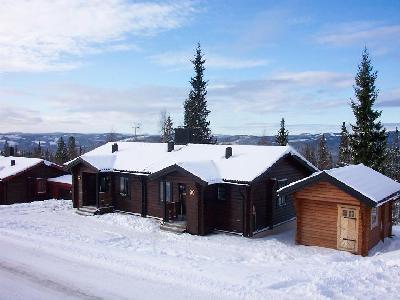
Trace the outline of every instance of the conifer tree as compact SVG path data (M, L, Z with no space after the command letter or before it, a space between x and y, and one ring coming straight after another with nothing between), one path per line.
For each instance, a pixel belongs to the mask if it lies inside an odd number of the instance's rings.
M400 150L399 133L398 128L396 128L392 142L388 149L387 154L387 159L385 171L385 174L393 179L399 181L400 183Z
M61 164L65 163L68 159L68 151L64 141L63 137L60 137L57 144L57 149L55 155L55 159L56 163Z
M43 157L43 153L41 145L41 141L39 141L38 144L38 146L34 148L33 153L33 157L37 158L41 158Z
M165 142L173 141L174 132L173 127L173 123L172 118L168 115L165 120L164 122L163 129L162 137L162 141Z
M320 170L324 170L332 168L332 158L327 146L327 142L324 133L319 140L319 141L317 153L317 165Z
M381 115L381 111L375 110L373 107L378 96L378 91L375 86L375 81L377 77L377 72L373 70L367 47L363 52L361 62L358 67L358 71L355 80L354 90L355 94L355 99L351 99L351 106L356 120L355 125L351 125L353 132L350 139L350 143L352 151L352 155L354 163L362 163L378 171L383 171L386 154L386 141L387 135L379 119Z
M344 121L341 128L341 135L339 149L338 157L338 161L337 165L339 166L343 166L347 165L351 163L351 155L350 142L349 133L346 127L346 125Z
M72 136L70 136L68 140L68 150L67 148L68 154L68 160L71 160L77 157L77 149L75 138Z
M282 146L286 146L288 142L288 137L289 133L287 129L286 131L285 125L285 121L284 118L282 118L280 124L280 128L277 135L276 134L275 140L278 145Z
M195 75L191 78L190 83L192 87L188 97L184 103L184 127L192 130L193 138L193 143L213 143L214 139L211 132L210 125L210 121L207 119L210 112L207 108L207 102L206 98L207 92L206 88L208 82L204 78L204 72L205 68L204 65L205 61L201 49L200 44L198 44L195 56L191 61L194 65Z
M5 156L9 156L9 145L8 140L5 140L5 142L3 148L3 155Z
M315 166L317 166L317 161L314 147L309 143L308 143L303 147L302 152L302 154L309 162Z

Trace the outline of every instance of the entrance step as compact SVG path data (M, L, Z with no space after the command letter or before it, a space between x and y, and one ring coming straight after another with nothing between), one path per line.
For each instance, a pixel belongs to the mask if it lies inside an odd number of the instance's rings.
M186 222L163 222L162 224L161 222L160 229L162 230L172 232L179 234L181 234L185 232L186 230Z
M98 213L98 211L97 207L89 206L81 206L83 207L79 207L76 211L77 214L85 216L92 216Z

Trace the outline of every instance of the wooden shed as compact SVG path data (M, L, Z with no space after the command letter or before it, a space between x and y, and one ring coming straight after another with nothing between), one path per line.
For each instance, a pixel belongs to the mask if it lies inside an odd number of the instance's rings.
M392 203L400 197L400 183L397 182L366 166L359 164L318 172L304 179L300 180L280 189L278 193L282 195L292 194L296 211L297 222L296 235L296 243L304 245L327 247L347 251L365 256L379 242L392 235Z

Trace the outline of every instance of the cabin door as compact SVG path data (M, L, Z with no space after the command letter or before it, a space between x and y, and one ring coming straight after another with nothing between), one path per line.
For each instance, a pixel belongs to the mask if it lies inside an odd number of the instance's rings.
M179 201L177 207L177 214L178 220L182 220L182 221L186 220L186 184L179 183L178 186L179 195L178 193Z
M347 206L340 206L339 204L338 209L337 232L337 248L341 250L345 250L351 252L357 252L358 244L358 226L359 210L357 207Z

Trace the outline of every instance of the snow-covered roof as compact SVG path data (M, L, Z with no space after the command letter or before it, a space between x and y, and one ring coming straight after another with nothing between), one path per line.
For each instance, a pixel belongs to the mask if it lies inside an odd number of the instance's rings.
M37 158L15 157L10 156L8 157L0 156L0 180L3 180L11 176L13 176L26 170L39 164L43 163L49 166L53 165L54 166L58 166L54 164L45 160ZM15 161L15 165L11 166L11 162L13 160Z
M66 174L68 175L64 175L57 177L53 178L49 178L48 181L53 182L59 183L68 184L72 185L72 175L70 175Z
M396 193L400 193L400 183L362 164L350 165L317 172L308 177L292 183L278 190L278 192L293 190L294 187L300 187L304 184L320 177L328 176L340 182L355 191L367 198L376 204L381 204L386 200L390 200L390 197L396 195Z
M88 163L100 171L125 171L146 174L153 174L171 166L176 165L181 167L208 183L214 183L228 181L237 181L250 182L263 173L276 162L285 155L293 155L306 164L313 170L318 170L290 146L227 145L194 144L182 145L176 145L173 151L167 152L167 144L163 143L123 142L118 142L118 151L111 153L112 143L108 143L89 152L81 156L77 160L82 160ZM226 159L225 154L226 147L232 147L233 154L230 158ZM72 166L75 161L71 161L67 165Z

